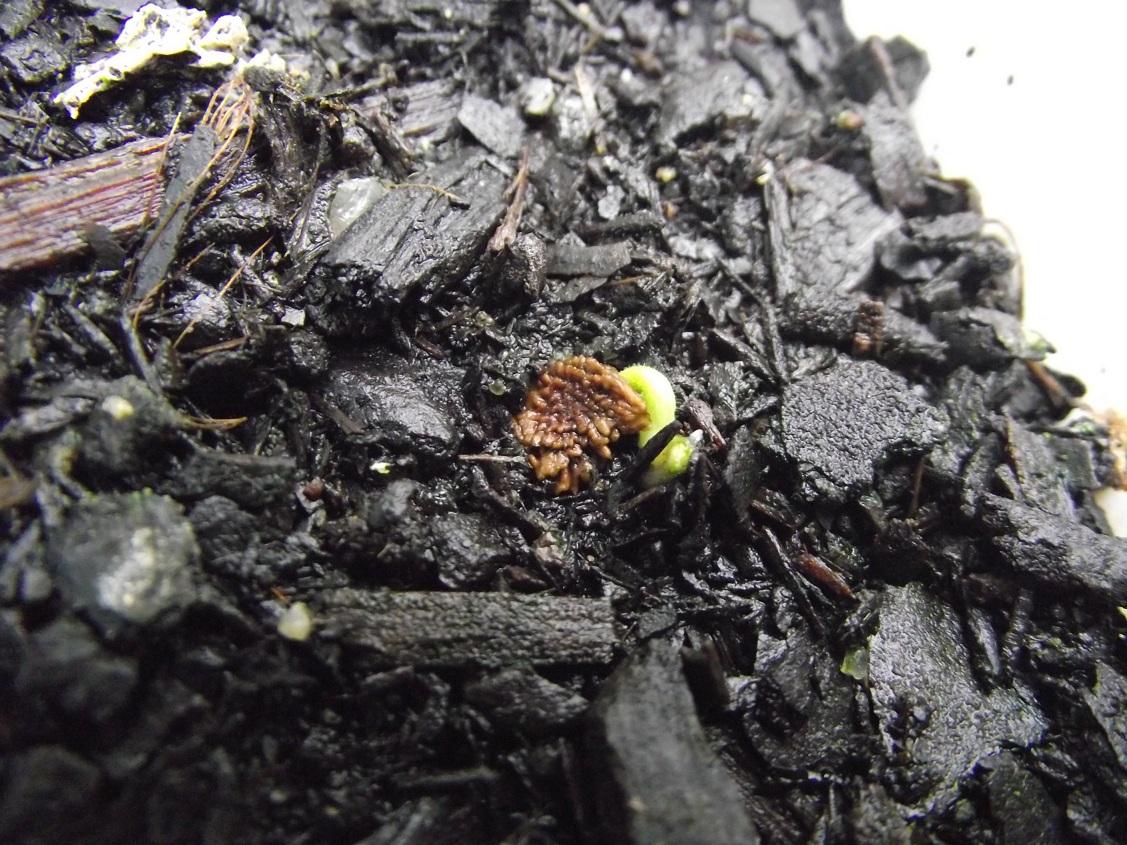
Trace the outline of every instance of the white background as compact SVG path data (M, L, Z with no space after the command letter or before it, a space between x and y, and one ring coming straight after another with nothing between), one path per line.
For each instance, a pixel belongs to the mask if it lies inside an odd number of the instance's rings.
M1127 316L1127 213L1127 139L1124 135L1127 71L1122 54L1127 36L1127 2L1076 0L1067 4L1011 0L844 0L846 18L857 37L902 35L927 52L932 68L912 112L926 151L948 176L967 177L978 187L986 214L1003 222L1012 232L1024 264L1026 325L1057 347L1049 366L1079 376L1090 387L1086 400L1097 412L1113 408L1127 414L1127 381L1123 366ZM1127 492L1100 496L1118 534L1127 536Z

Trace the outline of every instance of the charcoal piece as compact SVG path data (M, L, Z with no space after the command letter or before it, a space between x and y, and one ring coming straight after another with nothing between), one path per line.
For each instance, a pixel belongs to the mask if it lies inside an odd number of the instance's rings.
M221 195L202 209L189 236L185 237L184 247L199 249L237 243L244 243L251 238L259 244L271 234L271 222L279 213L278 209L265 199L258 197L236 195Z
M923 206L926 202L925 177L930 168L922 144L916 134L906 111L894 105L888 95L879 92L862 111L864 122L862 131L869 143L874 180L885 206L905 209Z
M933 217L925 217L911 218L905 222L905 229L911 237L912 242L922 249L933 249L952 246L961 241L976 239L981 233L984 225L984 219L980 213L973 211L965 211Z
M866 328L864 314L869 302L865 297L814 288L799 288L787 297L780 313L779 325L783 336L831 344L845 350L853 350L858 332ZM945 362L947 344L936 337L927 327L897 310L878 303L881 309L879 337L871 337L872 348L869 354L893 364L904 362L941 364Z
M1095 445L1091 440L1073 437L1048 435L1046 439L1054 453L1058 468L1065 484L1072 491L1094 491L1103 486L1096 466Z
M522 736L537 737L556 733L579 719L587 709L588 703L583 697L542 677L529 669L514 668L499 671L467 685L464 691L465 700L483 713L500 729Z
M477 155L459 155L415 176L382 196L334 242L312 271L312 279L306 290L310 301L309 314L330 334L355 333L369 336L386 324L373 317L373 310L401 302L411 292L429 283L443 284L469 269L506 208L502 196L508 179Z
M576 276L607 277L631 263L629 243L624 241L593 246L587 246L574 237L567 237L549 248L547 259L547 275L552 276Z
M109 653L101 646L87 626L75 620L64 617L27 637L27 655L15 680L15 689L29 703L47 703L74 724L85 724L94 729L105 728L113 718L122 712L133 694L138 675L137 665L132 661Z
M292 458L261 455L227 453L202 447L195 450L170 484L170 491L180 498L196 500L212 495L220 495L232 500L247 510L258 511L285 501L292 497L296 476L296 467Z
M753 43L742 40L737 40L732 43L731 50L732 55L761 85L766 95L776 101L781 102L800 89L800 85L787 59L786 54L778 50L772 43Z
M6 783L0 802L0 840L23 845L54 845L61 842L88 841L92 830L96 829L104 807L102 775L94 765L59 746L41 746L19 753L11 754L5 762Z
M944 256L912 239L907 232L896 230L885 237L878 246L878 259L881 267L896 275L903 281L924 283L932 286L952 281L956 282L950 308L959 307L964 303L961 289L956 280L945 279L941 274L946 261Z
M1066 840L1061 811L1037 776L1026 769L1014 754L1005 751L987 765L989 771L986 777L991 813L1001 826L1000 844L1005 845L1052 845Z
M184 328L191 324L193 328L178 348L187 351L219 342L231 336L234 319L229 301L217 291L198 283L186 285L183 290L175 290L167 299L168 306L178 312L177 317Z
M330 353L326 343L321 336L311 331L297 330L288 333L285 337L283 359L290 368L294 377L304 381L311 381L321 377L328 371L330 360Z
M869 673L873 702L888 753L905 756L906 798L928 812L942 811L956 801L962 781L973 772L975 766L1007 746L1025 748L1039 741L1048 726L1029 692L1019 688L997 688L985 695L973 677L958 618L952 609L919 584L887 588L879 613L879 630L870 640Z
M766 191L772 257L779 294L785 296L803 285L847 292L863 288L876 262L876 247L882 238L899 227L901 218L897 212L886 212L874 203L869 195L853 177L828 165L798 159L778 172L769 184Z
M890 797L884 787L878 784L867 784L862 786L849 816L854 841L860 843L884 843L888 845L909 845L913 842L912 829L909 825L908 820L912 814L910 808L900 805Z
M434 79L410 85L395 92L394 96L406 98L406 109L397 122L399 130L403 136L418 142L437 144L456 134L461 103L454 81L450 79Z
M1047 349L1030 343L1027 339L1019 317L992 308L972 307L932 314L930 325L932 331L949 344L951 359L956 363L963 363L976 368L997 369L1017 359L1038 361L1045 357Z
M665 23L664 17L650 0L641 0L625 7L620 15L620 19L626 35L631 42L644 46L652 45L660 36Z
M491 151L505 158L515 158L520 152L523 142L524 123L515 109L502 106L491 100L468 94L463 99L457 118L463 127L480 143Z
M676 78L665 92L656 133L657 142L663 146L668 146L684 139L692 133L706 128L721 117L729 119L748 118L765 110L766 100L759 83L749 78L747 73L737 62L727 61L710 65Z
M1033 432L1016 421L1008 419L1006 431L1008 457L1017 479L1025 503L1057 516L1075 518L1075 509L1052 449L1049 436Z
M461 422L466 413L461 391L462 371L445 363L427 360L409 361L387 353L343 357L333 362L320 393L322 400L345 414L360 430L398 448L440 456L450 454L460 441L462 434Z
M1059 517L1014 501L988 495L983 498L985 523L992 534L991 542L1003 559L1017 572L1058 587L1081 587L1121 604L1127 603L1127 539L1101 535L1069 518Z
M553 279L546 284L543 294L543 300L555 304L571 303L592 292L602 287L607 283L608 279L602 276L576 276L565 280Z
M804 488L813 497L840 503L871 481L876 467L892 456L924 453L946 435L948 424L944 413L913 395L908 381L875 362L840 359L834 366L789 385L784 392L781 415L783 448L797 464Z
M543 241L538 236L527 234L519 234L507 250L501 272L501 283L502 291L509 294L522 294L533 301L539 297L546 281L547 251Z
M1127 772L1127 678L1117 672L1107 663L1101 661L1096 664L1095 682L1091 690L1084 690L1084 700L1089 710L1102 729L1120 767Z
M43 12L45 0L10 0L0 10L0 32L9 39L15 38L22 34L30 24L36 20Z
M811 15L810 28L799 31L787 46L787 54L793 63L808 79L813 80L823 88L837 88L831 75L835 68L838 56L837 51L827 44L819 31L821 27L820 22L815 20L816 12Z
M8 41L0 47L0 64L5 65L9 68L13 77L23 85L35 85L59 76L67 69L68 63L61 50L63 46L53 28L47 27L41 32L33 31L25 37Z
M258 544L257 521L253 515L239 508L235 502L222 496L209 496L196 504L188 514L205 563L222 559L240 560Z
M205 175L214 164L213 157L220 141L214 127L201 122L175 154L175 170L168 183L159 217L160 224L152 229L140 254L136 268L133 295L137 299L143 299L163 279L176 254L178 244L191 210L194 197L203 185Z
M486 585L499 569L510 561L511 553L496 529L482 515L471 513L448 513L437 515L427 521L430 537L428 552L436 563L439 582L453 589L467 589Z
M162 614L179 612L197 597L192 575L200 553L190 524L175 500L146 492L138 492L126 495L100 495L76 502L60 526L48 530L47 558L51 570L64 596L77 607L84 609L104 633L115 634L126 623L143 625L156 621Z
M929 469L953 485L962 482L963 463L973 451L981 446L980 440L984 434L1002 426L1001 420L991 408L988 401L991 387L986 379L965 366L957 369L947 377L940 403L950 422L949 435L932 450L928 458Z
M747 14L749 19L767 28L777 37L784 40L792 38L805 29L806 23L804 10L796 0L747 0Z
M325 623L324 634L364 653L371 660L382 665L459 666L505 666L523 662L538 665L571 664L602 664L610 661L616 641L613 628L613 615L609 601L558 596L488 593L390 592L343 588L322 593L319 598Z
M536 190L536 198L543 204L551 219L560 224L568 223L575 213L579 198L578 187L582 174L582 168L566 156L548 149L533 148L530 181Z
M900 105L905 106L914 100L930 68L926 54L902 37L898 36L886 42L875 36L854 45L840 59L837 69L838 74L850 98L866 104L879 92L884 91L892 96L895 103L900 98Z
M377 831L359 841L354 845L464 845L468 842L482 841L484 834L483 825L477 810L471 806L459 806L451 797L437 796L413 799L401 805L392 811Z
M823 644L812 640L805 628L795 628L783 640L760 631L755 653L755 680L740 698L741 726L751 744L770 766L781 771L836 770L852 758L863 759L873 751L864 744L865 737L857 733L853 720L853 684L839 669L839 662Z
M647 845L676 842L682 845L753 845L760 840L746 813L741 792L708 743L681 668L680 653L665 643L650 642L619 667L604 686L589 716L588 743L600 776L594 782L596 810L608 841Z
M763 397L758 391L761 383L757 376L751 372L751 368L742 363L732 362L714 362L709 365L707 376L708 388L713 401L712 408L722 429L728 423L734 424L738 421L748 421L757 413L761 412Z
M82 440L79 452L80 468L90 475L94 483L142 471L152 464L153 455L167 446L175 434L184 424L183 419L164 397L156 394L141 380L131 375L105 384L98 390L102 400L94 407L82 426Z
M74 396L62 395L54 398L46 405L24 409L19 415L7 420L0 432L0 442L15 443L43 436L58 430L89 414L96 404L94 400L85 396Z

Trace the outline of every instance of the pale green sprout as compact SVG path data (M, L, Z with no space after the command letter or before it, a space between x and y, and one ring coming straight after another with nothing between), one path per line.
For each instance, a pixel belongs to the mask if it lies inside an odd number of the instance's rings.
M627 384L641 396L646 406L650 424L639 432L639 446L645 446L648 441L675 419L676 409L676 400L672 386L667 377L659 371L646 365L633 365L621 371L620 375ZM685 472L689 466L694 447L693 440L683 435L676 435L666 447L652 462L645 478L646 486L657 486Z

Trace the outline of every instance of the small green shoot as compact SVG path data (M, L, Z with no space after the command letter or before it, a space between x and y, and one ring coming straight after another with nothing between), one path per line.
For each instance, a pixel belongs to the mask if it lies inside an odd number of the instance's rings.
M621 371L620 375L627 384L641 396L646 406L650 422L648 426L639 432L639 445L643 446L662 429L675 420L676 410L676 400L672 386L667 377L659 371L646 365L634 365ZM690 463L693 451L693 444L689 438L683 435L677 435L653 461L644 480L648 487L660 485L685 472Z

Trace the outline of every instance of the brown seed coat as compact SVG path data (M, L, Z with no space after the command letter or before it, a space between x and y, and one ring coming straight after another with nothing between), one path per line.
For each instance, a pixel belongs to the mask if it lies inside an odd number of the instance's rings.
M594 468L584 450L592 451L605 459L611 458L610 446L623 434L637 433L649 423L644 401L619 375L616 369L587 356L575 356L553 362L539 374L536 384L527 392L524 409L513 418L513 432L528 451L528 460L537 478L556 479L554 493L576 492L590 479Z

